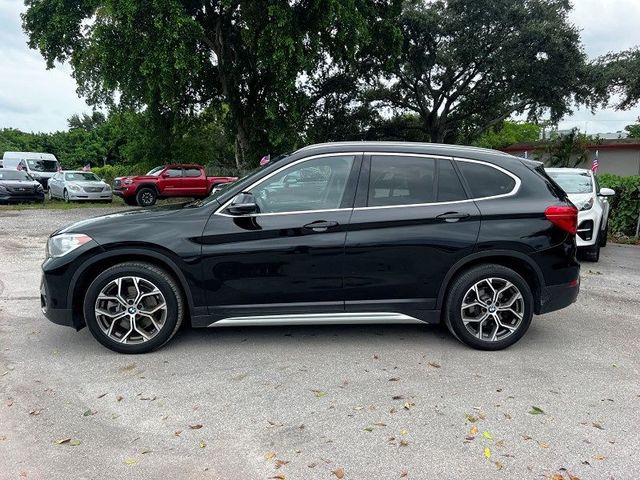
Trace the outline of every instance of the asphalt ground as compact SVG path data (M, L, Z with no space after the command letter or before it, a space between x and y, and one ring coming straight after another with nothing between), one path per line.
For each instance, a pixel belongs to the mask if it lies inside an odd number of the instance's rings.
M639 479L640 429L640 247L608 244L597 264L583 263L581 293L577 303L564 310L535 318L529 332L519 343L502 352L481 352L464 347L439 326L337 326L241 328L181 331L163 350L140 356L123 356L102 348L85 328L79 332L47 322L39 308L40 267L47 235L58 227L110 210L88 208L62 211L0 211L0 479L75 479L132 478L206 479L379 479L530 478Z

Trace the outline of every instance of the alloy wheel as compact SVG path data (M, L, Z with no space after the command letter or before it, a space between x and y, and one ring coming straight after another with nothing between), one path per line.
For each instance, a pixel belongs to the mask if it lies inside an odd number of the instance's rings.
M149 205L153 202L153 194L150 192L144 191L141 196L142 203L144 206Z
M524 316L524 300L521 292L514 284L504 279L495 277L480 280L468 289L463 298L461 309L462 320L468 332L480 340L494 342L503 340L513 334L519 328Z
M161 331L167 319L167 304L164 296L155 284L144 278L133 276L124 276L112 280L103 287L96 300L94 310L98 325L104 334L112 340L126 344L136 344L143 343L152 339Z

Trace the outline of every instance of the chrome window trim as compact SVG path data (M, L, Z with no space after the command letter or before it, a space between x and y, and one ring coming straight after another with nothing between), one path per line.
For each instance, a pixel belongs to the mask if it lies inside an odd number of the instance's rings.
M521 186L521 179L516 175L501 167L485 161L442 155L400 152L375 152L367 151L365 152L346 152L319 154L306 157L286 165L255 182L245 189L247 191L254 188L263 182L285 169L309 160L333 156L355 156L359 155L382 156L397 156L420 157L429 158L437 160L446 160L480 164L493 168L505 174L513 179L515 183L514 187L510 192L492 196L473 198L456 201L393 205L348 208L328 209L283 212L263 213L243 215L230 215L222 212L232 203L233 198L229 200L213 213L216 215L233 218L247 218L263 216L285 215L347 211L358 211L378 209L403 208L409 208L440 205L449 205L496 199L516 195Z
M514 188L510 192L493 196L473 198L463 200L443 202L435 202L412 204L358 207L354 208L354 211L358 211L374 209L407 208L441 205L457 204L488 200L512 196L516 194L519 190L521 185L521 181L519 177L503 168L485 161L475 160L458 157L450 157L438 155L411 153L377 152L365 152L365 155L378 156L382 155L391 156L399 156L422 157L443 160L460 161L464 162L482 164L496 169L512 178L515 182Z
M351 208L324 209L314 210L310 210L283 212L278 212L262 213L242 215L230 215L222 212L232 204L233 197L215 211L214 215L236 218L247 218L264 216L283 215L314 213L349 211L354 210ZM283 166L266 176L258 180L242 191L249 191L280 172L284 170L299 164L313 159L340 156L349 156L356 157L364 152L341 152L339 153L333 153L319 154L305 157Z

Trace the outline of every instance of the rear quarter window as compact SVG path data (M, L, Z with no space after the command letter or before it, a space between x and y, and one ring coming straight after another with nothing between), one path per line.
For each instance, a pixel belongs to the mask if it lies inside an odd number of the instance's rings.
M511 192L515 188L516 182L512 177L495 168L483 164L464 161L459 161L458 165L468 184L473 198L481 198L507 194Z

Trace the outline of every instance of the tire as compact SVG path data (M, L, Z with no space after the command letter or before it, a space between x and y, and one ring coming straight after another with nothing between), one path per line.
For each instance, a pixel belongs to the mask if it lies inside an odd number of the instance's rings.
M64 203L69 203L72 201L69 199L69 195L67 189L64 189L63 194L63 200L66 202Z
M600 241L600 247L606 247L608 238L608 220L607 222L604 229L601 234Z
M174 336L182 324L184 316L184 300L179 286L176 280L164 270L152 264L140 262L126 262L108 268L94 279L86 292L83 304L83 311L86 324L96 340L109 349L123 354L137 354L150 352L163 346ZM137 278L138 292L149 293L137 305L128 301L124 303L114 297L116 291L123 293L127 300L140 293L134 293L134 278ZM155 321L151 321L147 315L142 315L138 312L144 310L152 314ZM133 317L128 313L129 309L137 310ZM123 288L118 290L117 282L119 278ZM107 296L109 300L100 300L98 296ZM131 328L132 317L136 328ZM145 332L147 339L138 332ZM112 315L100 314L100 311L108 313ZM155 289L160 293L151 294Z
M533 314L533 297L530 286L517 272L500 265L486 264L470 268L457 276L452 282L448 291L444 314L445 323L450 332L461 342L473 348L481 350L501 350L514 344L524 335L530 326ZM486 318L482 322L469 321L466 326L462 316L463 304L472 304L465 309L465 317L477 319ZM494 295L487 285L490 279L492 288L500 293L497 303L493 297L490 302L487 293ZM477 290L481 295L478 303L473 286L478 286ZM495 321L496 317L500 319L500 325ZM511 311L507 310L511 301Z
M136 200L137 204L143 207L151 207L156 203L157 199L157 195L156 191L152 188L148 187L140 188L136 194Z

